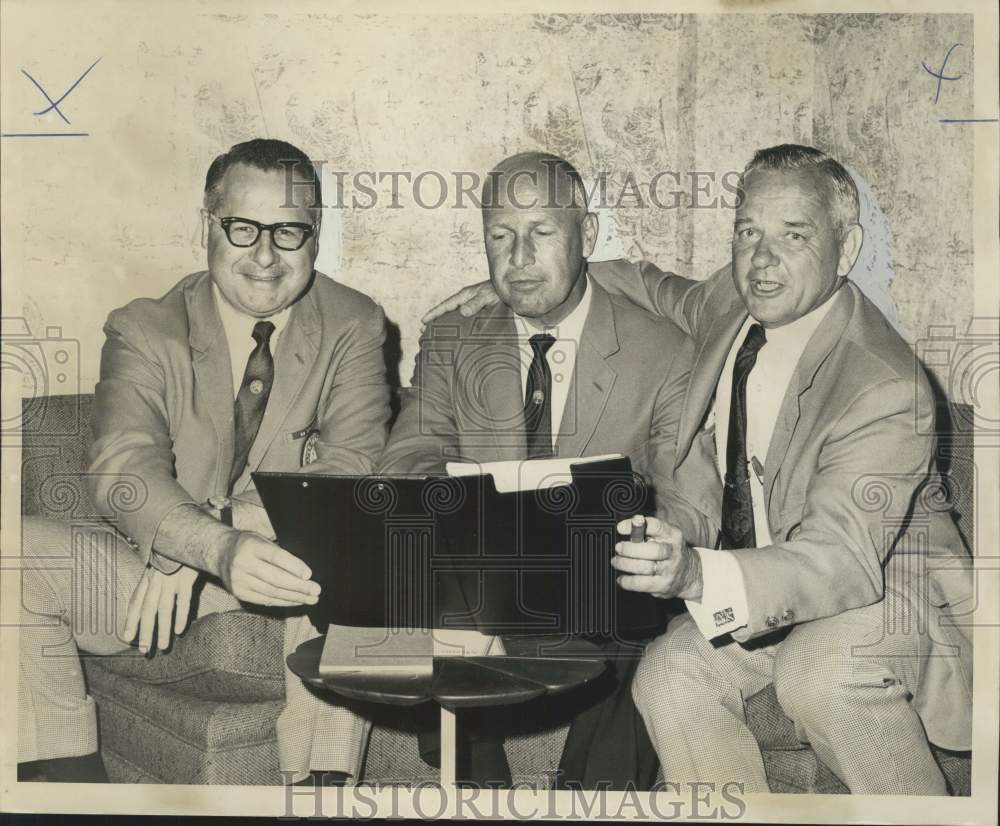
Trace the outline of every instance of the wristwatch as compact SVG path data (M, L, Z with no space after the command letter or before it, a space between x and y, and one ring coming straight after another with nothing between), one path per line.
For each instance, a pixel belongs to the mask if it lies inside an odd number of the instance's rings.
M210 496L204 506L207 512L227 526L232 527L232 503L230 498L226 496Z

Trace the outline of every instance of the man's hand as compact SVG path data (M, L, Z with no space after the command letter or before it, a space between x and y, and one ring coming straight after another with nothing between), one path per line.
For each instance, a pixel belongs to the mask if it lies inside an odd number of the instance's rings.
M151 567L146 569L130 599L123 633L126 640L133 640L138 633L138 646L141 653L146 654L153 645L154 629L156 629L156 649L165 650L169 647L171 639L171 622L173 618L173 632L180 635L187 626L193 587L199 574L197 570L183 565L173 574L165 574Z
M260 605L285 607L316 604L320 591L319 584L311 580L311 570L304 562L261 535L250 532L238 532L234 541L223 550L219 565L220 575L226 588L239 600Z
M618 577L618 585L627 590L647 593L664 598L678 597L689 600L701 600L703 588L701 563L699 554L684 541L681 531L667 523L652 517L646 517L646 542L623 541L616 544L617 555L610 560L613 567L624 574ZM624 520L617 524L618 533L626 536L630 535L632 525L631 520Z
M466 287L433 307L422 317L421 324L425 326L438 317L448 312L458 309L463 316L469 317L485 307L496 303L499 299L490 281L486 280Z

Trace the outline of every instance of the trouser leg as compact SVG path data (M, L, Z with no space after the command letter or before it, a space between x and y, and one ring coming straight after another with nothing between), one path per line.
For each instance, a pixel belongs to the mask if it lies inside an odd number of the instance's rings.
M370 732L371 722L340 703L335 695L330 693L316 694L291 671L285 664L286 704L276 723L280 768L289 774L292 781L301 780L308 771L339 771L358 779L361 773L363 753ZM287 618L285 623L284 656L290 654L302 643L319 635L306 615Z
M633 695L660 760L666 781L682 783L714 783L717 789L730 782L742 783L744 793L764 793L769 791L760 750L746 723L744 701L771 682L773 656L770 648L748 649L734 642L716 646L705 639L690 616L685 614L673 621L665 634L649 645L633 680Z
M655 782L658 759L632 697L632 684L643 650L643 645L637 642L607 641L600 645L603 654L609 658L608 669L595 686L603 695L597 703L592 702L572 720L560 761L559 784L587 789L623 790L627 788L648 790Z
M144 569L135 551L113 531L105 527L26 517L22 520L22 589L20 611L18 709L18 762L85 755L97 751L97 732L94 700L86 694L78 647L97 654L118 654L130 646L121 633L130 596Z
M909 600L891 591L883 602L798 626L778 647L774 676L779 702L820 758L857 794L946 794L945 780L929 748L925 731L912 701L920 680L920 666L926 654L927 637L921 634Z

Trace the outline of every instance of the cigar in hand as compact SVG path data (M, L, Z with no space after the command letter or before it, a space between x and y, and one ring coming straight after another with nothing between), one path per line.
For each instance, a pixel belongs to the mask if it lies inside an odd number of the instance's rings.
M632 517L631 524L630 541L634 543L640 543L646 541L646 520L643 515L637 514Z

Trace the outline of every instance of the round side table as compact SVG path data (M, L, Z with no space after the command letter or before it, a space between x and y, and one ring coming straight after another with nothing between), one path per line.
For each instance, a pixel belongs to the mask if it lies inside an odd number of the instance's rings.
M368 673L362 671L331 675L320 675L319 664L325 637L318 637L302 644L286 659L289 669L313 688L332 691L349 698L373 703L404 706L433 701L439 705L441 713L441 781L443 786L455 785L455 709L469 707L488 707L520 703L548 694L557 694L587 683L604 672L606 662L597 646L587 640L557 636L502 637L506 654L474 657L438 656L433 658L432 675L391 675Z

